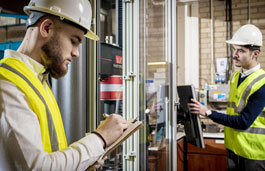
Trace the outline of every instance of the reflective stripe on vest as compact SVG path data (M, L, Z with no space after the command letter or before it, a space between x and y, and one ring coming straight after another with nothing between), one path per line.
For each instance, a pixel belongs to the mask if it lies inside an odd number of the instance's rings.
M227 148L231 150L238 155L248 159L259 160L265 160L265 112L264 108L263 110L249 128L245 130L234 129L229 127L225 127L225 144ZM239 79L240 73L238 72L231 77L230 89L229 96L229 101L227 109L227 114L239 116L248 102L249 97L258 90L265 84L265 74L264 70L260 69L250 75L237 87Z
M265 135L265 129L263 128L259 128L249 127L249 128L245 130L235 129L233 129L239 132L244 132L257 134L261 134ZM259 116L260 117L261 117L265 118L265 112L261 112Z
M234 108L236 114L237 113L243 112L242 111L244 108L246 104L246 101L243 99L247 99L247 97L249 97L251 90L253 85L264 78L265 78L265 74L263 75L261 75L253 80L247 87L244 91L237 107L236 104L232 102L228 102L228 106L233 105L230 107Z
M61 118L60 112L55 99L53 96L51 91L46 83L45 84L47 91L40 81L26 65L22 62L16 59L12 58L6 58L1 60L0 67L0 73L4 78L13 83L24 92L27 97L28 97L30 102L29 106L34 112L38 117L40 123L40 127L43 145L44 151L48 152L52 152L65 149L67 146L64 130ZM49 93L48 95L47 90Z

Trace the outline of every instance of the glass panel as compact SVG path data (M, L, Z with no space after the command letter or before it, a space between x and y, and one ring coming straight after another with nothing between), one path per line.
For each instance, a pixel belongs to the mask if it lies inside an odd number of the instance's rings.
M122 31L121 18L122 20L121 12L122 0L100 0L100 30L99 71L99 78L100 84L99 93L99 99L98 104L99 108L98 113L98 123L105 118L101 117L103 113L110 114L114 113L122 115L122 95L123 97L122 89L122 85L123 81L122 76L122 65L123 61L122 54ZM120 146L112 153L108 157L104 164L99 170L122 170L122 146Z
M148 123L145 140L146 140L145 147L141 145L142 151L141 158L145 157L147 165L145 170L169 170L169 163L168 159L169 153L169 143L168 138L170 138L170 132L167 123L169 115L169 102L170 70L170 65L167 54L168 47L167 42L167 20L166 7L167 5L165 0L150 0L146 1L141 1L139 15L140 13L140 75L143 75L142 86L144 90L144 97L145 101L140 101L140 106L142 106L146 109L144 111L146 123ZM139 164L144 166L144 162ZM145 168L141 168L142 171ZM139 161L143 162L144 160Z

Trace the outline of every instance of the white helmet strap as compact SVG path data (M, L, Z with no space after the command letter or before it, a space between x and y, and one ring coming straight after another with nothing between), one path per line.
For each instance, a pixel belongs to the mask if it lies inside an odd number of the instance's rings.
M42 12L36 11L30 11L30 14L28 19L27 20L26 24L27 28L33 25L42 17L48 14Z

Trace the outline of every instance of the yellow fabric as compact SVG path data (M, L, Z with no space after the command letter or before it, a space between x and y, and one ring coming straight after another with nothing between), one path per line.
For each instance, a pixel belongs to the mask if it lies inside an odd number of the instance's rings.
M242 157L255 160L265 160L265 135L263 134L255 133L248 130L251 129L265 129L265 117L258 116L249 129L245 130L239 130L228 127L225 127L225 146L236 154ZM230 86L229 101L229 105L227 108L227 114L232 115L240 116L240 110L237 114L235 109L239 106L240 101L244 100L245 102L243 107L246 107L249 97L265 84L265 78L262 78L258 81L254 82L254 80L261 76L265 74L264 70L260 69L250 75L237 87L238 82L239 80L240 74L239 72L235 73L231 80ZM247 87L252 85L250 93L246 95L245 99L242 99ZM264 107L263 112L265 111ZM232 105L235 104L235 106Z
M24 63L16 59L12 58L5 58L0 61L0 63L4 63L11 67L15 69L27 78L36 89L38 90L45 101L51 114L57 136L58 145L58 149L61 150L67 148L67 143L66 139L63 125L59 108L55 99L47 83L45 83L46 89L38 78L34 74ZM29 85L25 80L16 74L0 66L0 74L7 80L15 84L29 99L28 105L34 112L37 116L39 120L40 126L43 145L44 151L51 153L52 149L50 139L50 135L48 127L47 114L46 108L42 101L32 88ZM47 88L49 95L46 90Z

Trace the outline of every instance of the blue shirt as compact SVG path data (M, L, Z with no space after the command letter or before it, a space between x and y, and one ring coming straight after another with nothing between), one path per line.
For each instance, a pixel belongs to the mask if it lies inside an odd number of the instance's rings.
M247 104L239 116L233 116L226 114L221 113L216 111L212 111L212 114L208 116L211 119L215 122L232 128L240 129L244 130L250 127L255 120L262 111L265 106L265 85L262 86L262 87L250 96ZM240 77L237 88L247 77L247 76L245 77Z

